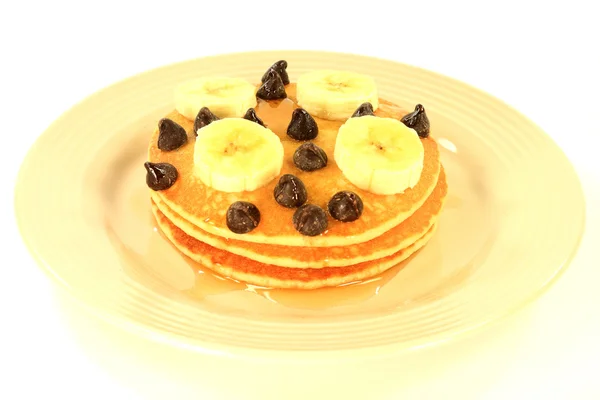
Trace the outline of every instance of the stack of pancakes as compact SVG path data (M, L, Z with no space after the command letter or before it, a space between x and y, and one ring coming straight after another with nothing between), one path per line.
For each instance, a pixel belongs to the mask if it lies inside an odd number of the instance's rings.
M315 118L320 134L312 141L329 155L329 164L320 170L309 172L298 170L292 160L292 155L300 143L287 136L286 132L293 110L298 107L295 100L295 84L286 85L288 99L273 101L258 100L256 111L267 127L279 136L283 144L285 157L281 174L292 174L303 180L308 192L308 203L315 204L326 210L329 199L337 192L347 190L357 193L363 201L364 209L359 220L344 223L329 217L327 231L315 237L304 236L295 230L291 220L295 210L280 206L274 199L273 191L278 179L252 192L231 193L221 192L206 186L194 174L193 158L195 137L192 121L175 111L166 116L181 125L188 133L188 142L176 151L164 152L157 148L158 128L150 140L148 161L155 163L169 163L176 167L179 176L175 184L166 190L151 191L152 207L159 228L180 252L219 274L236 280L263 287L308 289L345 284L368 279L396 265L424 246L434 233L447 191L446 180L437 144L431 136L421 140L424 148L424 162L422 174L417 185L400 194L390 195L378 195L357 188L345 178L333 159L333 152L337 131L343 122ZM245 234L236 234L227 229L226 214L229 205L236 201L248 201L257 206L261 214L261 221L253 231ZM374 115L399 119L408 112L383 99Z

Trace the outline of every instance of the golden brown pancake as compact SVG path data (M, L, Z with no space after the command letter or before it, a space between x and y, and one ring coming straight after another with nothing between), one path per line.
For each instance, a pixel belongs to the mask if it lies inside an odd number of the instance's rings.
M364 207L362 217L351 223L344 223L330 218L328 228L323 234L313 237L303 236L294 229L291 218L295 210L282 207L274 201L273 191L278 179L252 192L228 193L218 191L204 185L193 173L193 157L195 138L192 132L193 121L187 119L175 111L167 116L188 130L188 142L176 151L164 152L157 148L158 129L152 136L149 149L149 162L168 162L177 168L180 176L173 186L166 190L152 193L153 199L159 204L163 203L185 220L213 235L240 241L291 246L332 247L365 242L380 236L405 220L421 207L436 186L440 170L439 153L437 145L433 138L422 139L425 155L423 170L417 186L395 195L377 195L356 187L345 178L335 163L333 152L337 132L342 122L315 118L319 128L319 134L313 142L325 150L329 159L327 167L316 171L304 172L295 167L292 160L292 154L301 143L289 138L286 133L293 109L297 107L295 100L295 85L291 84L285 87L289 98L281 101L264 101L259 99L256 108L257 113L267 126L281 138L284 148L285 158L281 174L292 173L303 181L308 191L308 202L326 209L329 200L337 191L350 190L355 192L363 199ZM227 228L225 214L230 204L239 200L249 201L256 205L261 213L261 222L253 231L242 235L233 233ZM376 112L377 116L399 118L407 113L386 100L380 100L380 106Z
M447 191L445 172L442 168L435 188L423 205L404 221L384 234L369 241L347 246L321 247L299 247L263 244L222 238L207 232L195 226L169 208L165 203L158 199L154 203L161 212L173 224L190 236L213 247L266 264L295 268L317 268L346 266L377 259L393 254L410 245L423 236L436 221L442 207Z
M188 235L176 226L153 204L152 208L158 225L163 233L179 251L193 260L221 275L251 284L264 287L307 289L313 289L330 286L336 286L366 279L379 274L403 261L426 244L435 231L436 225L432 226L425 234L409 246L389 256L376 260L364 262L349 266L341 267L307 268L286 268L257 262L208 245Z

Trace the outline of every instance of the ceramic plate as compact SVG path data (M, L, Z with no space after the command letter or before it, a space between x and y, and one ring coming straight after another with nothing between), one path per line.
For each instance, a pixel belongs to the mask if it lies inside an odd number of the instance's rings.
M22 236L39 264L68 292L97 315L128 329L198 351L261 357L374 355L442 341L504 317L537 297L563 272L576 249L583 231L584 201L578 178L565 156L546 134L525 117L498 100L461 82L421 69L389 61L353 55L318 52L284 51L234 54L199 59L163 67L130 78L95 93L61 116L34 144L22 166L16 190L16 211ZM426 106L435 138L439 141L450 190L437 232L428 245L410 260L378 277L358 285L312 291L263 290L217 277L181 256L154 228L144 170L148 139L158 120L173 108L173 86L184 80L205 75L240 76L256 83L274 61L286 58L291 81L310 69L343 68L375 76L381 96L411 110L417 102Z

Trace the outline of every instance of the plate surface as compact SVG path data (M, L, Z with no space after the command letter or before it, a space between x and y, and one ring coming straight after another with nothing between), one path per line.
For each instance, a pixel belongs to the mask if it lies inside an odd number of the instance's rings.
M14 204L23 240L42 267L90 311L125 328L195 350L258 357L374 355L442 341L499 319L535 299L566 267L577 247L583 231L584 211L583 193L573 167L552 140L530 121L500 101L465 84L428 71L385 60L346 54L298 51L244 53L210 57L167 66L126 79L89 97L60 117L35 143L21 167ZM411 110L417 102L424 104L430 117L433 135L439 142L450 189L438 230L428 245L406 262L367 283L313 291L265 290L218 278L180 255L154 228L144 170L148 139L159 118L174 108L172 90L180 81L205 75L239 76L257 83L264 72L277 59L286 59L291 80L312 69L341 67L375 76L381 96Z

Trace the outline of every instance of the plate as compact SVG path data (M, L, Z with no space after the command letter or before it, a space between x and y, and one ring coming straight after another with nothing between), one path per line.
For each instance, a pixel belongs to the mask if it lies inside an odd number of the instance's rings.
M527 118L497 99L463 83L428 71L386 60L348 54L304 51L274 51L231 54L204 58L166 66L131 77L95 93L58 118L34 144L21 167L16 189L15 206L20 231L30 251L45 271L80 303L102 318L136 333L205 353L255 357L349 357L378 355L444 341L496 321L536 299L565 269L577 247L583 231L584 211L583 193L573 167L552 140ZM375 76L381 96L409 110L420 102L426 107L448 177L449 193L437 232L428 245L405 263L365 283L313 291L267 290L219 278L180 255L154 228L144 170L148 139L158 120L173 108L173 87L181 81L205 75L239 76L257 82L268 67L278 59L286 59L291 80L312 69L340 67Z

